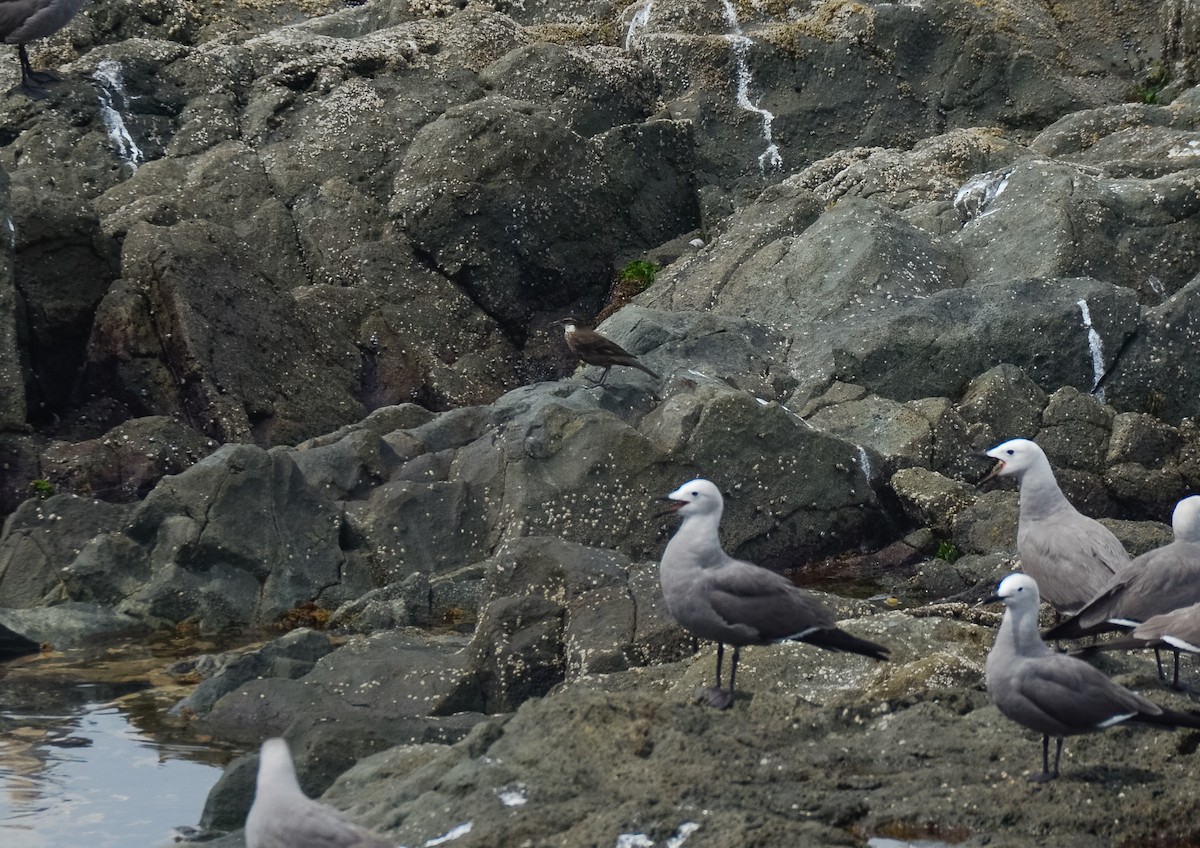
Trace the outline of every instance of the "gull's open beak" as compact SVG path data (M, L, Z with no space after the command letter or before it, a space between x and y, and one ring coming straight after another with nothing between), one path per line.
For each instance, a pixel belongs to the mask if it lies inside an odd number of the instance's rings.
M989 481L995 478L1001 473L1005 466L1005 462L1002 460L997 460L995 465L988 474L977 483L977 488L983 485ZM985 454L983 456L989 459L993 458Z
M662 517L670 514L682 508L688 502L682 501L674 500L668 496L662 496L657 500L665 501L670 505L666 508L656 513L655 517Z

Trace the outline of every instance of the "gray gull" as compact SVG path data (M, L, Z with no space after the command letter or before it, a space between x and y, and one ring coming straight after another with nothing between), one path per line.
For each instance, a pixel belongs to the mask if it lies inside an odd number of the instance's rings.
M727 708L733 703L736 671L741 647L797 640L830 650L851 652L886 661L889 649L839 630L832 610L776 572L730 557L720 546L719 528L724 502L716 485L705 479L695 479L683 485L666 497L683 520L665 549L660 566L660 582L668 610L683 627L698 637L717 642L716 687L697 689L696 700L719 709ZM728 689L721 688L721 670L725 644L734 646Z
M1071 639L1104 632L1131 629L1155 615L1200 602L1200 496L1190 496L1179 501L1173 512L1174 541L1145 553L1132 560L1129 566L1108 580L1088 603L1073 616L1047 631L1047 639Z
M301 790L287 744L282 738L271 738L264 742L261 749L255 797L246 820L245 837L247 848L395 848L393 843L352 822L342 813L329 806L309 798Z
M1200 602L1188 606L1150 617L1123 637L1089 646L1072 653L1076 656L1087 657L1104 650L1119 650L1155 649L1156 653L1161 649L1171 650L1174 655L1174 672L1171 686L1179 690L1180 652L1200 653ZM1159 676L1164 676L1159 660Z
M1036 443L1025 439L1012 439L987 451L987 455L1000 461L983 480L998 476L1015 476L1019 486L1019 515L1017 545L1022 571L1034 577L1042 588L1043 596L1060 614L1074 613L1094 597L1112 576L1128 564L1129 555L1114 534L1096 520L1078 512L1063 495L1044 452Z
M1028 779L1040 783L1057 778L1064 737L1101 730L1128 721L1168 726L1200 727L1200 715L1170 711L1118 685L1085 661L1052 650L1042 639L1037 628L1040 600L1037 582L1027 574L1017 573L1006 576L988 602L1002 601L1006 608L1001 626L986 662L987 691L1001 713L1015 722L1043 734L1043 772ZM1049 762L1049 738L1057 740L1053 770Z

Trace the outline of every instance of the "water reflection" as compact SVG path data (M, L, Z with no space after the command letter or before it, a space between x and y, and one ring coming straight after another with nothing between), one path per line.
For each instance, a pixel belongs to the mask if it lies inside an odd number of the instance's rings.
M111 846L150 846L171 844L174 827L198 822L206 796L232 754L190 737L187 727L164 725L162 717L177 693L152 682L146 669L165 665L160 657L120 658L120 650L102 655L41 657L27 662L0 666L0 844L6 848L53 848L66 845Z

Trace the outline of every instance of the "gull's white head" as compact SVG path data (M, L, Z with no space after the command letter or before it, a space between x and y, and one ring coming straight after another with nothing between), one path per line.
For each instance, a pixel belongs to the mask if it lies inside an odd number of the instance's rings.
M1174 509L1172 519L1172 524L1175 541L1200 542L1200 495L1193 495L1180 500Z
M706 479L698 478L684 484L667 496L672 508L684 517L695 515L715 514L719 517L723 509L723 498L717 486Z
M1045 454L1037 444L1027 439L1011 439L987 451L986 455L999 461L985 479L1000 476L1014 476L1019 479L1029 468L1042 464L1048 464Z
M299 792L299 784L287 742L281 738L269 738L261 746L257 779L257 790L261 795L262 791L294 786Z
M1021 573L1012 573L1005 577L1000 583L995 593L989 598L987 602L1002 602L1008 609L1017 610L1032 609L1036 611L1040 604L1040 594L1036 581L1031 576Z

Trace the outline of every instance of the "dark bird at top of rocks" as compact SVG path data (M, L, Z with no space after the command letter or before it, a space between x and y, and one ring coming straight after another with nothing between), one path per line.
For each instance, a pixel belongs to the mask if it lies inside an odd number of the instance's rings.
M35 100L46 97L44 85L60 78L56 73L49 71L35 71L32 67L25 47L28 42L51 35L61 29L77 14L86 0L0 0L0 32L5 43L17 45L21 71L21 84L11 89L9 93L20 91Z
M1057 778L1064 736L1098 731L1128 721L1173 727L1180 726L1200 728L1200 714L1169 711L1115 683L1083 660L1052 650L1040 637L1037 626L1040 600L1037 582L1027 574L1008 574L987 602L1002 602L1006 608L1001 626L986 662L986 688L1000 712L1013 721L1043 734L1043 770L1029 780L1040 783ZM1052 736L1057 741L1053 769L1049 762L1049 741Z
M584 326L577 319L568 317L557 322L564 327L564 337L569 348L585 364L605 367L599 380L588 380L596 385L603 385L611 367L615 365L627 366L639 369L654 378L659 380L659 375L643 364L635 357L615 342Z
M666 497L684 520L668 544L660 564L660 582L668 610L681 625L696 636L717 642L716 687L697 689L695 701L721 709L732 706L740 647L798 640L832 651L847 651L886 661L890 649L854 636L838 628L832 611L809 593L797 587L781 575L759 566L732 558L720 547L719 530L724 501L717 486L704 478L685 483ZM721 670L725 643L734 646L728 689L721 688Z
M1045 598L1060 614L1072 614L1089 602L1116 572L1128 565L1129 556L1116 536L1099 522L1077 511L1061 491L1045 453L1035 442L1024 439L1012 439L992 448L986 455L1000 461L981 482L997 477L1014 476L1019 484L1019 513L1017 549L1023 571L1036 580Z
M246 820L245 837L247 848L394 848L394 843L354 823L337 810L307 797L300 788L287 743L281 737L265 740L261 748L255 798Z
M1174 537L1173 542L1140 555L1106 583L1096 595L1075 615L1046 632L1045 639L1070 639L1105 632L1131 629L1152 617L1200 601L1200 496L1190 496L1178 502L1173 512L1172 522Z

